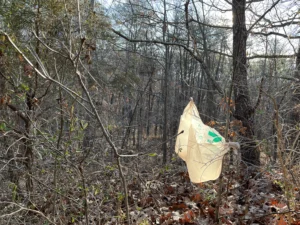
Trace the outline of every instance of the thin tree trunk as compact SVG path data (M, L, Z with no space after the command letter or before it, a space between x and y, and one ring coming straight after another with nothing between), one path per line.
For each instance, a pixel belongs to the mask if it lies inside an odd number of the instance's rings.
M163 156L163 164L166 164L167 160L167 143L168 117L167 118L168 110L167 102L168 96L168 90L169 62L169 47L167 44L165 47L165 71L164 78L163 83L164 81L163 90L163 103L164 101L163 110L163 136L162 140L163 144L162 146ZM164 14L163 33L163 40L166 41L167 23L167 16L166 1L164 0Z

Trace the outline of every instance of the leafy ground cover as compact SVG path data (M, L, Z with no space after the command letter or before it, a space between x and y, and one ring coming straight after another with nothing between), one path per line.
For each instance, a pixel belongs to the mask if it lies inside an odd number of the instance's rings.
M229 165L229 153L224 159L222 178L215 181L211 181L199 184L194 184L190 182L184 162L176 156L169 164L162 166L159 160L161 156L157 153L146 154L132 159L123 159L123 170L127 180L131 223L143 225L150 224L215 224L274 224L281 225L288 224L295 225L300 224L300 200L299 183L299 166L288 167L288 182L289 188L285 187L284 177L280 167L270 162L267 156L262 160L263 164L257 172L251 174L242 164L234 160L233 165ZM24 195L22 200L18 199L11 201L12 197L2 193L15 193L8 183L1 183L2 190L8 187L12 190L2 192L0 212L6 217L0 217L0 224L117 224L128 224L125 220L125 210L123 185L119 177L117 167L114 162L107 162L111 157L109 153L105 156L95 154L93 159L83 165L84 183L79 175L75 160L73 165L61 163L58 171L62 170L67 172L58 176L56 191L53 187L53 170L55 165L48 160L41 164L36 164L34 180L35 184L35 190L30 197ZM216 220L216 212L220 213Z

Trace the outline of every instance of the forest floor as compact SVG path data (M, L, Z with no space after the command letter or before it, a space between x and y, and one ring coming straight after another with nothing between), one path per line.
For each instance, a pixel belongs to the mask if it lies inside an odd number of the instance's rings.
M287 224L296 225L300 225L300 166L289 167L286 181L279 165L271 162L263 153L262 164L253 176L247 174L247 168L234 161L233 165L229 165L229 154L224 157L222 178L217 180L198 184L194 184L190 182L185 164L179 157L175 156L168 165L162 166L158 159L158 155L154 154L148 154L142 158L138 158L123 165L128 178L128 185L130 212L132 223L141 225L152 224L197 224L201 225L212 224L232 224L241 225L270 224L283 225ZM125 212L124 198L119 194L114 202L103 203L102 222L99 224L126 224L123 219ZM120 181L112 179L111 183L122 192L122 187ZM218 220L216 219L217 207L219 204L219 211ZM117 212L114 215L107 213L112 211Z
M181 164L176 160L171 164L167 168L156 177L151 180L141 182L144 195L138 198L141 187L137 188L137 180L129 184L130 193L132 197L131 204L136 206L136 210L131 211L132 220L134 224L240 224L275 224L279 225L290 224L295 225L300 223L300 203L299 186L294 186L296 176L299 180L299 168L297 174L291 170L288 176L289 181L289 190L286 189L283 175L278 166L274 165L271 168L270 163L266 163L262 169L256 173L256 175L245 180L246 169L242 171L233 166L229 166L225 163L221 180L207 182L200 184L192 184L189 180L188 175L183 166L177 166ZM219 222L216 218L218 199L220 204L219 211ZM289 204L287 200L289 197Z
M142 225L159 224L163 225L172 224L197 224L201 225L220 224L253 225L265 224L286 225L284 224L300 225L300 188L299 184L300 172L300 165L289 168L286 181L279 165L273 164L265 158L259 170L253 176L246 179L247 169L235 162L230 166L228 162L229 155L224 157L222 178L215 181L211 181L199 184L194 184L190 182L184 162L176 156L166 165L162 166L160 160L161 156L157 153L149 153L139 157L122 159L123 170L126 177L129 196L129 208L132 224ZM12 197L8 194L2 195L0 213L0 224L70 224L82 225L87 224L99 225L106 224L111 225L126 224L125 219L126 211L125 207L123 186L115 163L106 161L111 157L107 154L105 159L103 155L95 156L84 165L84 180L78 172L76 162L72 165L62 164L58 167L58 171L63 170L62 175L58 174L56 192L53 183L53 176L54 164L46 160L44 165L40 164L35 166L36 173L33 177L35 190L31 196L30 204L15 200L9 204ZM219 209L218 222L216 219L217 207ZM10 185L2 183L1 188ZM12 193L9 190L2 193ZM2 218L4 214L9 215ZM85 223L87 217L89 222Z

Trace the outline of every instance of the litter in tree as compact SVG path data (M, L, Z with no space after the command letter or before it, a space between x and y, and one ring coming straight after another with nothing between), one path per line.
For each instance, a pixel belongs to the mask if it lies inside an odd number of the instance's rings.
M183 114L181 116L178 133L184 131L182 134L178 135L176 140L175 151L181 159L182 159L186 162L190 179L194 183L205 182L211 180L216 180L220 175L222 168L222 162L224 155L228 152L230 148L239 149L240 147L239 143L235 142L226 142L224 137L221 136L218 131L204 124L201 119L197 108L192 99L191 100L184 110Z

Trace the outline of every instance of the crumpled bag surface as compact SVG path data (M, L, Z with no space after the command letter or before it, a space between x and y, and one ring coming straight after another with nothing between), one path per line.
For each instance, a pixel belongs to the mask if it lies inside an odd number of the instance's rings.
M223 156L228 152L231 147L239 148L239 144L231 142L227 143L223 137L214 129L204 124L201 119L197 108L192 99L184 110L184 111L181 117L178 132L184 131L182 134L178 135L176 140L175 151L181 159L182 158L186 162L190 179L194 183L198 183L217 179L220 175L222 168L222 164Z

